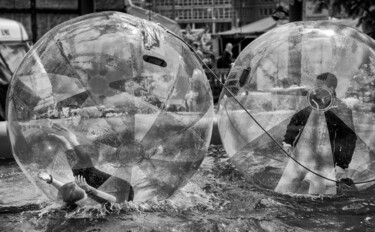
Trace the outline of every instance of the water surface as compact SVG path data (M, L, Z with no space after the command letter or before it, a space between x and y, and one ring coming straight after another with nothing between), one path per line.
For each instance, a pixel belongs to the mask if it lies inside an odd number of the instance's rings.
M360 194L356 193L330 198L310 198L294 196L286 196L263 190L251 185L230 163L222 147L212 145L206 158L198 171L188 184L170 199L166 200L155 200L145 203L130 203L121 205L89 207L71 209L52 203L32 185L23 174L14 160L0 160L0 193L2 197L0 201L0 231L170 231L338 231L374 231L375 225L375 200L371 191Z

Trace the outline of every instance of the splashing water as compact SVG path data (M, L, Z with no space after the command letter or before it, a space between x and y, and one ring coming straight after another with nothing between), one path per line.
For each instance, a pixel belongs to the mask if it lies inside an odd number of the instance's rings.
M222 146L215 146L211 145L207 156L197 173L186 186L174 194L171 198L164 200L153 199L147 202L129 202L121 204L89 206L72 209L53 203L37 192L22 173L14 161L1 162L0 176L2 176L0 188L3 197L0 206L0 231L12 231L14 227L19 231L51 231L55 230L64 231L78 230L107 231L122 231L125 227L130 231L200 231L204 230L211 231L240 231L364 231L372 231L375 225L375 200L370 191L356 196L350 194L332 197L309 197L298 195L289 196L276 193L272 191L259 189L250 184L246 179L230 162ZM16 192L21 194L10 194Z

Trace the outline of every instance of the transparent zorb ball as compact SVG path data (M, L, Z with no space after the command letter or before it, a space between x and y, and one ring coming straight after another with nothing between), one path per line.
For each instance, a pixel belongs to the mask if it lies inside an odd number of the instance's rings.
M317 195L335 195L347 191L360 191L373 186L375 177L374 145L375 137L375 58L375 42L364 34L352 28L326 21L291 23L275 28L256 39L242 51L231 69L225 84L228 90L223 90L220 99L218 122L220 135L226 151L235 165L247 178L260 187L282 193Z
M75 181L75 176L83 177L91 187L116 197L116 203L127 200L144 201L153 198L167 198L180 187L184 185L199 167L208 149L212 129L213 107L212 95L208 81L202 68L195 56L183 42L159 25L127 14L115 12L103 12L76 18L55 27L36 43L26 56L12 79L8 96L7 109L9 132L15 158L29 179L49 197L54 200L64 200L64 194L60 187L46 182L51 182L49 175L62 186ZM72 185L63 191L72 191L76 187ZM94 197L87 197L87 201L98 200Z

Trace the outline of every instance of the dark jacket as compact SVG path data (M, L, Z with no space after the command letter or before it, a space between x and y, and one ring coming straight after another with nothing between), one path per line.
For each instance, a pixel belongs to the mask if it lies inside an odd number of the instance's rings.
M324 113L327 124L332 152L334 161L334 164L339 166L344 169L346 169L351 161L355 147L357 137L354 131L353 121L352 116L352 111L348 108L343 103L336 99L337 105L335 102L335 105ZM293 116L289 124L288 124L286 133L284 137L284 142L293 146L294 147L296 146L309 117L312 110L312 107L307 107L293 115Z
M231 63L233 62L232 58L232 54L227 51L224 51L221 57L218 59L217 64L217 68L229 68L231 67Z

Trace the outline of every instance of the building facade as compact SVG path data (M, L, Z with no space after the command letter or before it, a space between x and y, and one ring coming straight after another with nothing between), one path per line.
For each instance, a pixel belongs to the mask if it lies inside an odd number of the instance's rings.
M189 24L192 29L209 27L213 33L229 30L233 27L237 27L271 16L278 1L274 0L132 0L133 4L137 5L155 12L172 19L178 22L182 29L185 29Z
M232 5L232 0L156 0L147 0L144 5L149 9L155 12L172 19L178 22L182 29L185 29L189 24L192 29L204 28L208 27L211 29L211 33L214 33L231 29L232 25L233 25L234 13Z
M124 12L125 6L123 1L115 0L94 0L92 3L91 0L0 0L0 17L12 19L18 21L24 25L29 37L34 43L48 31L57 25L68 20L79 16L86 12L82 9L87 8L88 3L95 5L95 11L120 11Z
M240 26L245 25L264 18L271 16L272 14L275 9L276 5L279 1L271 0L232 0L234 12L235 12L234 18L236 19L236 25L234 26Z

